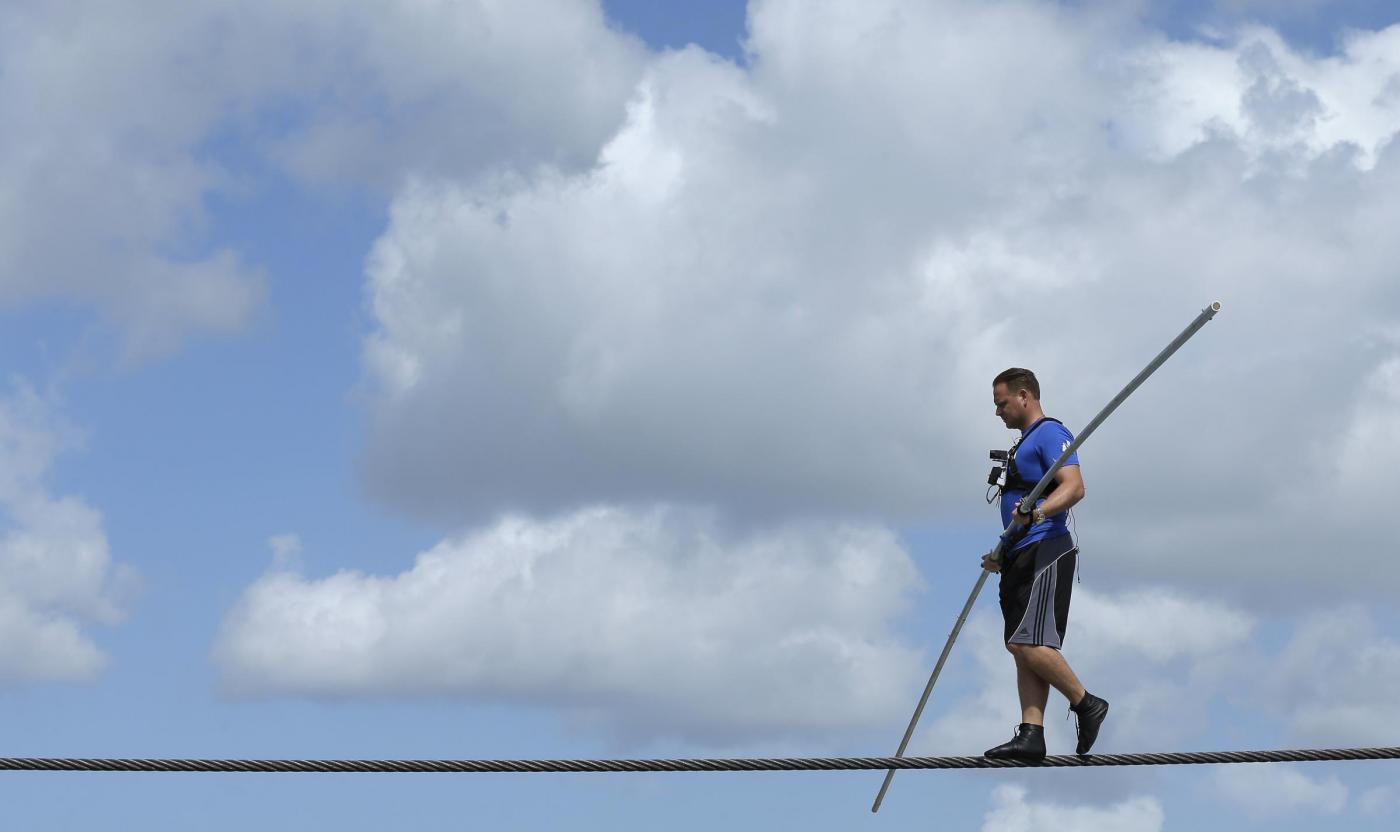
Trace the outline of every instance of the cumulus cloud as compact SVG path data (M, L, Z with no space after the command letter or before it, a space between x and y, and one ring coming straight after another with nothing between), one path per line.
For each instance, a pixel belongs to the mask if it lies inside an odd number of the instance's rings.
M1064 655L1088 689L1110 700L1112 711L1100 739L1100 750L1126 753L1148 750L1173 750L1209 725L1208 705L1239 677L1238 658L1250 653L1254 622L1248 615L1218 601L1190 598L1162 588L1141 588L1111 595L1098 592L1076 586ZM1003 643L1000 617L991 611L974 615L962 632L959 650L969 650L973 693L934 712L941 714L916 736L917 754L977 754L1010 736L1010 727L1020 722L1014 664ZM1058 718L1045 720L1049 753L1068 753L1074 746L1074 724ZM1058 692L1053 691L1046 711L1059 714L1066 704Z
M1229 603L1187 597L1161 588L1139 588L1109 595L1077 587L1065 655L1088 689L1111 700L1112 709L1095 750L1107 752L1370 746L1394 745L1394 704L1400 696L1394 675L1400 664L1400 644L1383 634L1373 615L1359 606L1310 614L1280 634ZM1013 662L1000 642L1000 620L985 612L970 619L957 648L964 656L953 663L909 752L915 754L976 754L1007 739L1020 717ZM1364 789L1349 778L1363 772L1338 768L1336 775L1313 776L1285 766L1224 766L1205 775L1217 798L1257 819L1343 812L1353 791L1361 814L1379 817L1395 808L1393 789ZM1160 772L1134 769L1089 781L1067 777L1056 786L1082 798L1097 799L1131 789L1161 788ZM1064 698L1052 690L1045 725L1049 753L1070 753L1075 741L1073 720L1063 719Z
M831 524L791 525L740 538L726 535L708 515L663 508L645 511L593 507L546 523L512 517L419 554L412 568L391 577L344 572L318 579L275 568L249 588L227 619L216 652L230 690L242 694L286 693L311 696L448 695L483 701L504 700L559 707L610 732L634 738L679 736L705 743L786 735L823 737L896 720L920 672L921 656L894 636L891 625L918 583L916 568L891 534L874 528Z
M120 329L130 358L168 351L192 333L237 331L263 305L265 278L259 266L223 244L211 228L205 202L214 195L235 201L265 186L269 168L301 185L331 183L383 193L413 174L473 179L486 169L576 166L591 158L619 121L644 48L608 27L597 4L569 2L490 4L212 2L155 2L141 16L105 2L45 3L21 0L0 10L0 223L0 308L51 300L91 308ZM224 152L236 144L244 156Z
M880 155L864 155L866 124L882 124L909 103L908 84L946 71L936 58L864 68L865 50L887 51L861 29L915 41L927 31L884 31L879 14L826 7L801 19L811 32L788 32L763 5L753 10L754 75L693 49L654 60L633 98L626 123L587 173L476 189L417 187L402 193L370 265L371 301L378 327L367 345L367 365L383 392L367 468L373 489L387 500L456 515L519 507L548 513L591 498L626 500L648 495L721 504L735 514L870 511L907 517L927 511L956 488L949 448L968 433L958 405L985 412L983 372L948 358L997 338L954 308L921 276L920 261L944 222L964 211L957 197L986 202L975 173L950 155L964 136L906 125L886 132ZM1051 14L966 13L989 38L1010 23L1017 39L1036 40L1040 21L1071 44L1050 50L1047 60L1074 65L1078 35ZM1044 93L1043 111L1079 109L1051 88L1019 89L1026 71L996 76L996 94L1024 103ZM932 110L909 119L938 124L987 92L965 91L946 103L934 94L911 101ZM998 108L978 112L968 131L1012 157ZM789 69L782 60L805 49L782 40L802 34L814 39L811 57ZM1027 263L1026 282L1041 285L1054 270ZM910 12L914 24L937 27L923 12ZM991 70L1004 54L979 59ZM434 429L452 412L451 430ZM928 183L950 192L930 196Z
M1267 29L1243 29L1225 43L1177 43L1125 20L1046 3L796 4L775 0L752 7L746 69L692 49L653 58L633 93L625 122L586 171L467 184L424 180L401 191L367 270L374 330L364 345L375 425L363 468L372 493L389 503L454 524L478 522L506 509L548 514L591 502L660 499L709 505L757 523L799 515L855 516L893 524L930 515L962 519L984 473L985 447L1006 441L990 414L988 379L1010 364L1040 371L1050 411L1080 426L1208 301L1223 300L1226 310L1102 430L1085 452L1085 529L1102 531L1107 569L1140 580L1341 590L1363 557L1360 546L1341 547L1334 569L1320 574L1301 565L1335 535L1367 540L1361 512L1329 500L1335 461L1376 373L1395 359L1397 245L1388 229L1400 215L1400 97L1388 96L1400 29L1355 34L1336 58L1299 54ZM1400 569L1382 566L1370 588L1400 587ZM1359 488L1379 490L1374 468L1351 472Z
M1065 656L1089 690L1109 699L1113 707L1097 747L1106 752L1287 747L1376 747L1400 743L1394 718L1395 702L1400 700L1400 642L1383 630L1373 613L1360 605L1315 612L1267 628L1233 605L1213 600L1185 598L1172 591L1147 587L1110 594L1091 591L1076 586ZM944 682L947 705L934 705L926 728L916 735L912 754L975 754L1004 740L1019 717L1014 667L1000 640L1000 620L992 613L974 615L964 630L957 650L968 652L960 667L968 692L955 695ZM1051 753L1067 753L1074 743L1074 723L1057 717L1066 702L1052 690L1045 727Z
M1002 785L992 792L993 805L985 817L982 829L986 832L1032 832L1045 829L1092 830L1104 832L1157 832L1163 828L1165 816L1161 803L1153 797L1136 797L1107 806L1075 805L1027 800L1027 788L1014 785Z
M1333 776L1323 780L1310 777L1292 768L1281 765L1235 765L1219 767L1215 773L1215 783L1220 793L1229 801L1243 808L1251 817L1262 818L1285 816L1294 817L1304 813L1333 815L1342 811L1347 803L1348 789Z
M873 724L902 708L841 674L859 664L894 679L909 653L856 593L865 615L824 626L791 586L828 596L834 529L860 529L878 569L899 570L880 529L919 517L964 521L985 473L985 447L1007 441L991 418L988 380L1007 365L1033 366L1043 377L1050 412L1080 426L1209 300L1226 309L1081 452L1090 497L1078 512L1086 561L1122 583L1210 588L1241 606L1158 588L1127 594L1080 593L1074 626L1086 679L1120 678L1109 741L1161 748L1208 723L1207 704L1249 642L1256 613L1304 592L1390 592L1400 585L1400 567L1374 556L1373 510L1337 495L1382 493L1384 398L1400 352L1399 242L1391 230L1400 214L1398 28L1354 34L1334 58L1303 55L1267 29L1245 28L1210 43L1174 41L1105 11L1046 2L821 3L769 0L752 5L744 68L694 49L640 58L628 42L599 40L594 51L613 66L617 109L566 146L531 152L545 167L499 166L436 145L395 192L389 226L367 262L371 332L363 344L373 423L362 471L375 497L467 532L447 539L398 576L303 577L283 563L251 587L227 622L218 653L233 689L323 696L411 693L536 700L651 733L798 732L815 723L795 686L740 697L706 684L707 673L731 679L789 677L820 667L848 681L822 693L825 725ZM976 753L1001 736L1015 698L996 623L983 620L975 659L1001 675L952 721L935 722L929 744ZM396 119L348 120L271 137L276 156L300 177L328 177ZM459 69L448 49L403 83L375 87L430 111L440 102L417 92ZM732 586L681 555L700 548L753 582ZM744 638L765 648L741 650L730 602L756 611ZM690 651L678 674L655 634ZM523 632L544 633L539 661L522 644ZM576 561L595 565L589 580L565 578ZM605 644L582 643L578 630L601 628ZM463 109L515 106L487 97Z
M1397 130L1396 103L1388 93L1400 60L1395 58L1400 29L1350 33L1339 55L1320 58L1292 49L1276 31L1258 26L1243 26L1233 33L1230 49L1196 42L1160 42L1135 54L1132 59L1154 87L1154 96L1138 101L1132 117L1121 122L1142 149L1164 161L1215 135L1226 136L1257 163L1272 154L1319 156L1341 147L1355 147L1360 167L1371 167Z
M1358 605L1312 613L1302 618L1285 647L1269 663L1269 672L1261 678L1260 700L1287 722L1293 734L1306 743L1334 747L1341 745L1374 746L1400 743L1400 727L1395 720L1395 703L1400 701L1400 640L1382 631L1372 614Z
M217 114L214 103L187 73L173 71L183 30L166 15L132 16L109 4L6 4L0 27L0 116L7 125L0 146L0 308L39 301L69 301L94 307L125 330L128 353L134 356L167 350L190 332L234 330L257 308L263 291L259 274L232 251L189 245L187 236L203 219L201 198L222 182L219 170L195 157L193 146Z
M88 623L111 625L122 620L126 599L135 587L135 573L128 567L112 563L100 513L76 497L50 495L43 481L55 455L76 441L76 434L55 412L50 402L27 386L20 385L0 399L0 683L85 680L95 676L108 661L83 628Z

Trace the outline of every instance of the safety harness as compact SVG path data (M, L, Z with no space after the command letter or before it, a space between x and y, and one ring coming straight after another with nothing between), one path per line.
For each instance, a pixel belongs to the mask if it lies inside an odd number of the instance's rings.
M1061 421L1052 417L1042 417L1017 439L1006 454L1006 464L1003 477L999 475L994 485L996 489L995 497L989 497L988 503L1000 498L1006 491L1014 491L1029 492L1038 482L1027 480L1022 476L1016 463L1016 452L1021 444L1038 428L1047 421L1063 425ZM1058 486L1058 482L1052 480L1043 492L1042 496L1048 495ZM994 453L993 458L999 460L1001 455ZM993 474L1001 474L994 468Z

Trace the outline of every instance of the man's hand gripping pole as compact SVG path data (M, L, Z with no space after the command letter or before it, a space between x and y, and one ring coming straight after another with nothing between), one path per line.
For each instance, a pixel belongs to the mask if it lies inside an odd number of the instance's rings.
M1220 302L1214 302L1207 307L1155 358L1131 381L1112 400L1078 435L1023 500L1030 506L1034 506L1063 464L1088 438L1107 417L1154 372L1221 309ZM902 757L955 641L990 573L983 569L953 628L936 664L895 756ZM999 564L1004 554L1028 529L1028 524L1012 523L1001 535L989 556L992 561ZM878 812L895 773L895 769L888 769L871 811Z

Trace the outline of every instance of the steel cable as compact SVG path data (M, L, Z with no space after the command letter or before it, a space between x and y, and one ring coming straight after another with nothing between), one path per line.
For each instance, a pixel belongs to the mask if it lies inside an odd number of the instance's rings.
M753 771L827 771L913 769L1052 768L1161 765L1306 762L1400 759L1400 747L1371 748L1112 754L1049 756L1039 762L993 760L978 756L914 757L752 758L542 760L340 760L118 758L0 758L0 770L17 771L220 772L299 773L577 773Z

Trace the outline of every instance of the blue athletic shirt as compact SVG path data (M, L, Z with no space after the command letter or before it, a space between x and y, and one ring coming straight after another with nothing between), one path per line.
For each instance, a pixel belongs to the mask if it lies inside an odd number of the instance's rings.
M1073 440L1071 432L1060 423L1041 419L1022 432L1023 439L1016 451L1015 460L1020 476L1028 482L1037 483ZM1040 540L1059 536L1068 533L1067 511L1046 518L1044 522L1032 525L1030 531L1014 548L1019 549ZM1028 492L1021 490L1007 490L1002 495L1000 507L1004 529L1010 525L1011 515L1018 501ZM1065 465L1079 465L1077 451L1066 460ZM1046 500L1043 495L1036 505L1038 506Z

